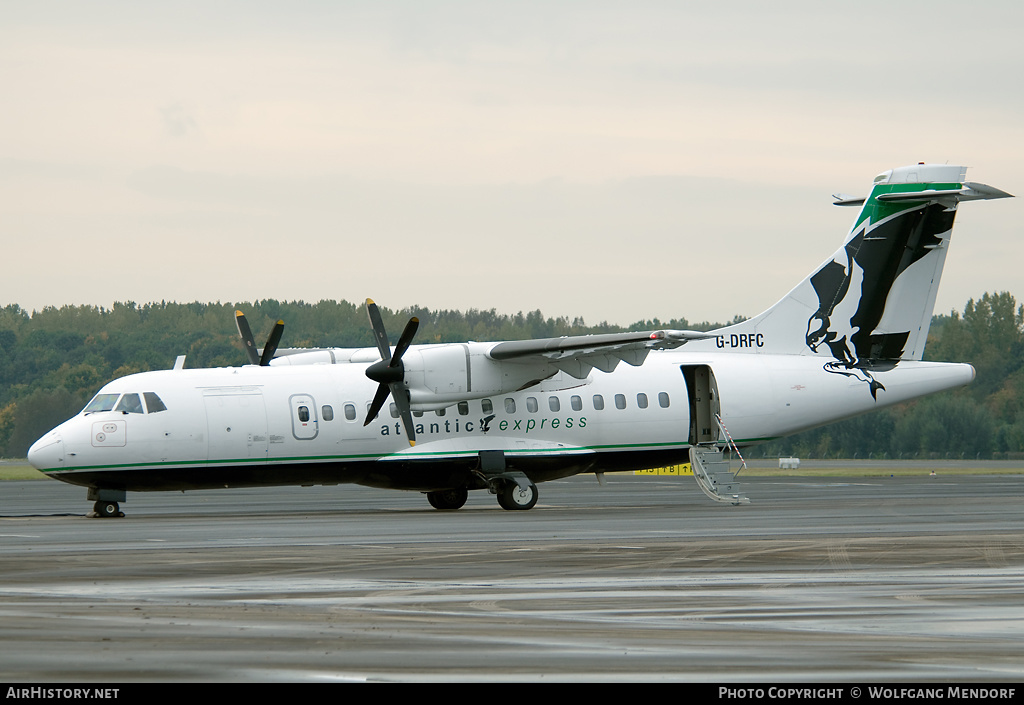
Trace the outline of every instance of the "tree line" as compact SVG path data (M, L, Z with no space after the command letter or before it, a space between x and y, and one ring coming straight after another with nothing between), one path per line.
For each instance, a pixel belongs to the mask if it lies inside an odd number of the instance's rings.
M32 442L52 427L78 412L103 384L115 378L140 371L170 368L178 355L186 355L188 368L244 365L246 358L234 324L235 304L159 302L141 305L128 301L108 308L92 306L52 307L30 313L13 304L0 309L0 455L23 458ZM877 412L761 446L751 454L809 457L1024 457L1024 310L1008 292L973 298L963 311L933 317L925 359L972 363L978 378L968 387ZM725 323L646 320L624 327L608 324L587 325L582 318L545 318L540 311L510 315L490 310L449 311L413 308L394 311L381 309L386 327L397 335L411 315L421 321L416 343L527 339L663 328L710 330ZM265 300L236 306L244 310L259 344L277 320L286 321L284 347L375 347L364 306L344 301L288 302Z

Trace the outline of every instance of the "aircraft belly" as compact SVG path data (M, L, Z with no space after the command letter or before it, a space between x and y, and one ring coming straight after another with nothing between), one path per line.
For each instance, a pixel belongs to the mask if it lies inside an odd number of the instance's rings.
M351 484L360 482L372 469L374 461L370 460L270 464L264 462L251 464L211 465L207 463L173 464L112 468L92 468L51 474L56 478L69 483L85 486L133 491L179 491L236 487L268 487L277 486Z
M689 444L680 444L675 447L670 447L643 449L608 450L600 452L592 467L584 471L597 472L632 472L689 463Z

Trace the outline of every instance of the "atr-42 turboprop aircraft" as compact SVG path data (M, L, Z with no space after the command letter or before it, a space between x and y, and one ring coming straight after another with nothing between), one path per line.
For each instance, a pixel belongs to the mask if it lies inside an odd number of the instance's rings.
M720 452L728 442L740 448L971 382L975 370L967 364L921 362L957 206L961 201L1009 197L1005 192L965 180L965 167L917 164L880 173L866 198L837 197L837 204L862 206L852 229L838 250L775 305L752 319L711 332L665 330L507 342L410 345L419 321L410 320L393 351L375 303L366 301L377 348L277 351L283 325L279 322L260 356L243 315L236 320L252 364L237 368L184 369L181 357L173 369L131 375L106 384L82 412L39 439L28 452L31 464L54 478L87 487L97 516L118 516L127 491L186 490L231 487L351 483L424 492L435 509L459 509L472 489L488 489L505 509L531 509L539 498L536 483L586 472L630 471L691 461L698 483L712 498L731 503L746 502Z

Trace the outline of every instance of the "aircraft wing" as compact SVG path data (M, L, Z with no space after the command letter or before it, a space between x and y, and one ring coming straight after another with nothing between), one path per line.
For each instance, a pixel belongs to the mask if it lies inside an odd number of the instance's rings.
M621 361L633 366L642 365L650 351L676 348L689 341L713 338L718 334L691 330L656 330L646 331L488 343L477 342L412 346L403 364L403 378L410 400L418 411L442 408L457 401L525 389L562 371L572 378L583 380L596 368L611 373ZM279 349L273 363L279 365L375 363L382 358L375 348L335 349Z
M652 331L566 337L504 342L495 345L487 352L487 357L498 362L518 363L550 369L550 373L561 370L578 379L584 379L594 367L609 373L622 361L634 366L642 364L651 350L676 348L691 340L714 338L716 334L687 330L660 330Z

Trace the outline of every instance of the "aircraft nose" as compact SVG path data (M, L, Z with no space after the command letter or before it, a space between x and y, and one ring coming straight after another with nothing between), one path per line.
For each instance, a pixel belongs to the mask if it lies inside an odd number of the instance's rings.
M30 447L27 457L30 464L38 470L43 470L59 468L63 465L64 455L63 441L60 433L53 431L38 440Z

